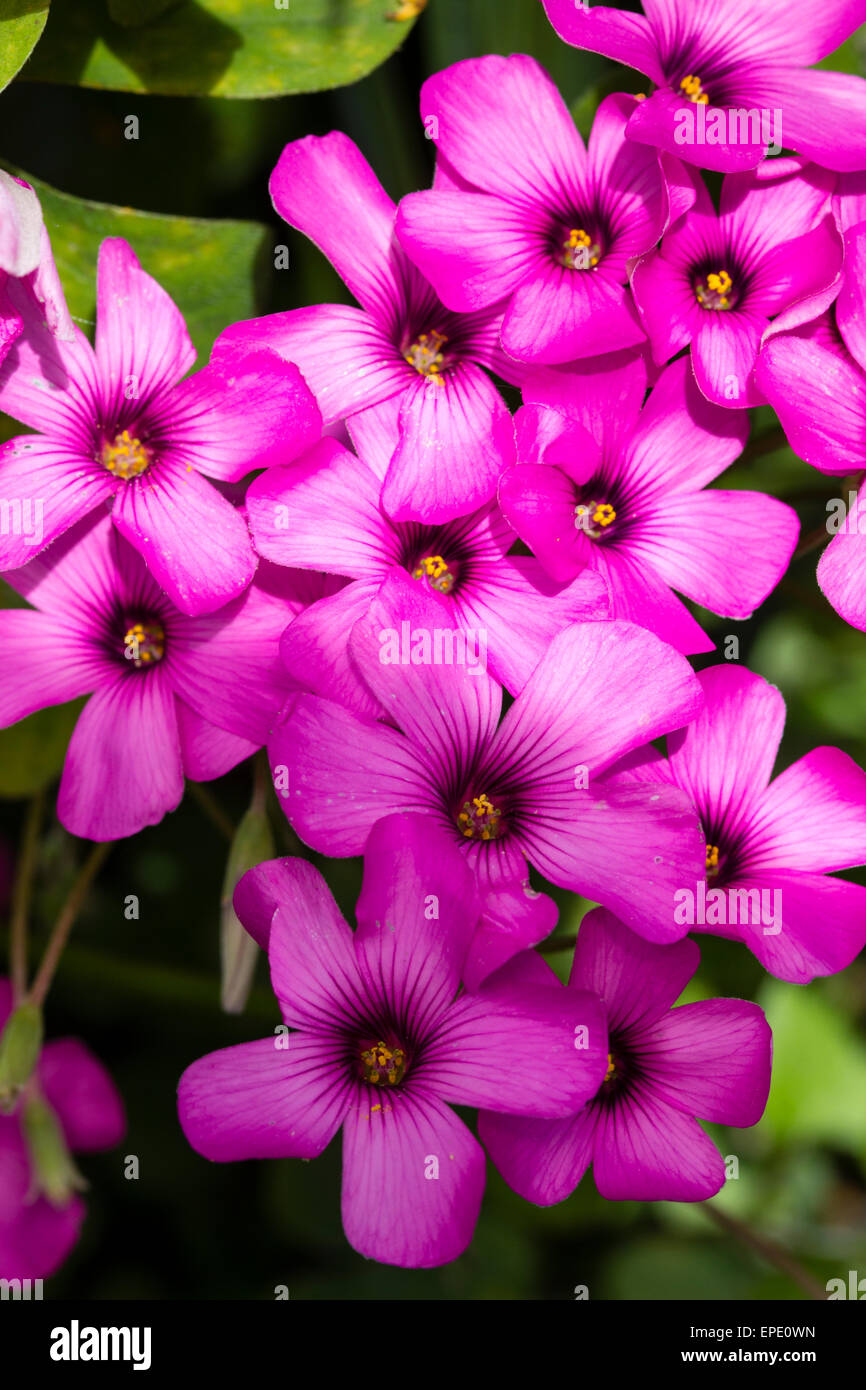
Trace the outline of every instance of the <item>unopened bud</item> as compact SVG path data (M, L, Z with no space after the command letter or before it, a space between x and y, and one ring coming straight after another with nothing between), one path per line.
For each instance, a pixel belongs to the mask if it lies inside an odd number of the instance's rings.
M243 1011L249 994L259 948L240 923L233 906L233 893L239 880L248 869L274 857L274 845L266 811L253 803L238 825L228 857L221 899L221 1006L228 1013L239 1013Z
M43 1040L43 1022L41 1009L33 1003L23 1003L11 1013L0 1037L0 1113L9 1114L14 1109L21 1091L31 1076L37 1064Z
M67 1205L75 1193L86 1188L86 1181L78 1170L68 1149L59 1120L54 1110L38 1092L27 1096L23 1109L23 1127L35 1179L34 1187L55 1207L61 1208Z

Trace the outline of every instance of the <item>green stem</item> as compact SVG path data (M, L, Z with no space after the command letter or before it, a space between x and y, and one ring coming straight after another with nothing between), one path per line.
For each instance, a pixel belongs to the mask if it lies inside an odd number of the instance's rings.
M13 998L16 1004L24 997L27 987L28 959L28 928L34 875L38 856L39 837L43 808L43 795L38 791L29 802L23 831L13 897L10 927L10 975L13 991Z
M230 843L234 840L235 828L233 824L214 797L202 784L191 781L187 783L187 787L206 815Z
M41 1007L45 1001L65 945L91 885L109 852L113 842L109 841L95 844L78 874L62 907L51 934L35 978L29 992L29 1001Z
M702 1209L725 1233L733 1236L757 1255L789 1278L811 1299L818 1301L827 1301L827 1291L786 1250L768 1237L756 1233L749 1226L724 1212L711 1202L703 1201L700 1205Z

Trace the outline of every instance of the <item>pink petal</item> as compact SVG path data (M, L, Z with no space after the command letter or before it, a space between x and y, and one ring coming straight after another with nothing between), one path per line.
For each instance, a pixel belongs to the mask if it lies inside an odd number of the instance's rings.
M128 243L120 238L106 238L99 251L96 342L96 356L102 387L105 410L109 418L118 410L121 402L133 399L145 403L158 398L175 385L193 365L196 354L180 311L156 280L144 271Z
M57 803L58 817L68 831L83 838L101 841L125 837L159 821L179 804L183 793L183 776L173 692L158 671L143 673L123 673L92 696L79 717L68 748Z
M193 1148L209 1160L222 1162L280 1157L314 1158L324 1151L345 1117L350 1095L349 1079L342 1074L339 1042L292 1033L234 1046L201 1057L184 1071L178 1087L178 1112L184 1135Z
M39 1060L38 1073L40 1087L61 1122L66 1142L71 1150L89 1152L114 1147L122 1139L126 1126L123 1104L110 1075L93 1053L78 1039L51 1040L44 1046Z
M403 1089L384 1092L379 1087L358 1085L344 1128L342 1208L344 1231L351 1245L366 1258L403 1267L428 1268L447 1263L462 1254L472 1239L484 1189L486 1168L483 1150L460 1119L437 1099Z
M673 1009L641 1031L636 1046L652 1051L649 1066L653 1096L686 1113L720 1124L743 1127L756 1124L763 1114L770 1086L772 1034L762 1010L756 1004L736 999L710 999Z
M195 615L212 612L243 592L255 573L255 558L244 518L216 489L194 469L168 456L163 456L152 482L147 473L126 483L117 494L112 514L115 525L143 557L155 579L184 614Z

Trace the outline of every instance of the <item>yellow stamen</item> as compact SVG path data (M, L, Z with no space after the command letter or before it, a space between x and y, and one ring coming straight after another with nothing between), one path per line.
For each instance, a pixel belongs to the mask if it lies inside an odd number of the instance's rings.
M693 103L708 104L709 100L708 94L704 90L700 78L695 75L688 75L680 81L680 91Z
M602 533L596 527L606 528L615 521L617 514L612 505L608 503L599 503L592 500L587 503L578 503L574 509L574 524L576 529L582 529L589 537L596 538Z
M360 1058L361 1075L363 1079L373 1084L387 1086L398 1084L405 1072L406 1060L404 1050L398 1047L389 1047L383 1040L362 1050Z
M706 872L709 876L713 876L717 874L719 870L719 847L706 843Z
M575 269L592 269L598 264L601 253L601 248L599 244L594 242L589 234L583 228L572 228L569 232L567 240L563 242L561 263L568 268Z
M493 804L485 792L464 802L462 808L457 817L459 828L466 839L479 839L486 841L498 838L504 831L501 823L502 811Z
M103 466L114 475L124 479L140 476L149 467L152 460L152 452L136 437L132 437L127 428L116 435L113 443L103 443L100 458Z
M442 556L428 556L421 560L413 571L413 578L422 579L426 577L432 587L443 593L449 593L453 588L456 577Z
M165 650L165 632L161 624L155 621L144 622L136 622L129 626L124 636L124 655L137 669L154 664L163 658Z
M616 1072L616 1065L612 1054L608 1052L608 1065L604 1081L606 1083L610 1082L613 1078Z
M441 382L441 372L444 365L444 357L441 349L448 341L447 337L435 329L420 335L404 354L406 360L420 374L431 380Z
M695 292L698 302L705 308L715 310L726 310L731 307L730 298L730 293L733 288L733 279L726 270L708 273L704 282L698 281L695 286Z

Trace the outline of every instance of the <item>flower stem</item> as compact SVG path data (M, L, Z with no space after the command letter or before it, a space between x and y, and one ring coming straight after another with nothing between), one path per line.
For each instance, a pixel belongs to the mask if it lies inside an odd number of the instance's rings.
M29 993L29 1000L39 1006L43 1005L70 933L90 887L112 846L112 841L95 844L78 874L60 911Z
M749 1226L724 1212L711 1202L705 1201L699 1204L703 1211L724 1231L755 1252L758 1256L788 1277L811 1299L818 1301L827 1301L827 1291L786 1250L768 1237L756 1233Z
M189 790L211 822L215 825L230 843L234 840L235 828L230 819L210 792L201 784L191 781L186 784Z
M817 549L831 538L825 522L805 536L794 552L792 560L797 560Z
M27 987L28 957L28 927L34 874L36 866L43 807L43 799L41 791L34 795L28 806L22 837L13 896L10 930L10 975L13 991L13 998L16 1004L23 998Z

